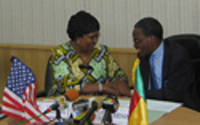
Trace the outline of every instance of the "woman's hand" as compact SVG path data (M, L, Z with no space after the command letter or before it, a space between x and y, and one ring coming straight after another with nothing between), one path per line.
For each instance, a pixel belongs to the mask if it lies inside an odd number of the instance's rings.
M81 91L82 94L92 93L96 93L100 92L99 89L99 83L87 83ZM105 94L110 94L118 96L119 94L119 92L115 90L117 89L113 88L111 84L102 84L102 93Z
M129 86L123 81L121 80L117 80L113 82L107 82L104 84L102 84L102 90L103 94L110 94L118 96L122 95L129 96L130 96L130 90ZM81 93L85 93L83 94L90 93L95 93L99 92L99 83L96 84L92 83L87 83L81 91Z

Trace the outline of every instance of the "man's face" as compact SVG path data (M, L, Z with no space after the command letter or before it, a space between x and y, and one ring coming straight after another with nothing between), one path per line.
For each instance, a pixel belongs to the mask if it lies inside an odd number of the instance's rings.
M142 57L146 56L152 53L152 50L151 52L152 48L150 47L152 47L150 39L150 37L144 35L141 28L135 28L133 32L133 38L134 46L138 51L139 56Z

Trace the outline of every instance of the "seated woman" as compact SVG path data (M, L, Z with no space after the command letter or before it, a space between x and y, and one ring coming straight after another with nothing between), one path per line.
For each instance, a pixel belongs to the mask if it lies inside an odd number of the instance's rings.
M130 96L130 89L128 83L127 77L117 64L114 59L109 53L108 49L105 45L101 45L97 43L99 36L100 25L96 18L90 14L84 11L80 11L71 17L68 23L67 31L68 35L71 40L63 44L53 48L51 64L52 71L54 78L54 84L52 88L48 94L50 96L55 95L59 95L63 93L69 89L74 88L82 94L102 94L100 93L107 94L111 94L119 96L120 95Z

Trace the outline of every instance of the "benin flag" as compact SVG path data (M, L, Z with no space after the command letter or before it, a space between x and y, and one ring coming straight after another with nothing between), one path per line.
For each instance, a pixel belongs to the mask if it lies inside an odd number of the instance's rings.
M131 75L135 76L132 78L134 78L135 88L134 94L132 96L130 105L129 116L129 125L147 125L149 124L148 121L147 106L146 101L144 88L143 81L141 76L140 69L139 65L133 65L135 66L135 70L133 66L134 74ZM139 60L136 60L136 63L139 64Z

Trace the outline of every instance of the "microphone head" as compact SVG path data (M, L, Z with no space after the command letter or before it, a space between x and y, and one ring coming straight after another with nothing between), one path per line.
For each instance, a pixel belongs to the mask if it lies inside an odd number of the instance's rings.
M79 125L83 125L85 122L89 120L89 121L92 119L90 119L93 114L94 114L95 110L96 110L102 107L102 99L101 98L97 98L91 102L91 107L87 112L86 114L82 113L78 115L78 116L74 118L74 122Z
M91 122L92 121L94 120L96 116L95 113L93 113L90 118ZM86 114L87 114L88 110L87 110L83 113Z
M91 104L93 105L91 106L96 105L97 106L96 110L100 109L102 106L102 98L95 98L97 99L93 100Z
M75 117L81 113L86 112L84 111L88 110L89 106L89 100L87 99L80 99L80 100L73 102L72 106L73 110L73 114L72 112L73 117Z
M112 95L107 96L105 99L104 99L102 103L103 103L103 107L102 105L103 109L109 110L111 113L115 113L118 109L119 107L119 103L116 96Z
M57 100L55 103L50 106L51 110L56 110L59 106L59 102Z
M68 108L68 104L65 97L64 96L60 96L62 97L59 97L57 101L58 101L60 109L63 110L67 108Z
M88 110L84 111L86 112L81 113L74 118L74 122L76 123L80 123L86 115L88 112ZM92 113L90 117L90 120L93 121L94 120L96 116L95 113Z
M74 88L67 90L64 94L67 99L67 100L72 101L76 100L79 96L79 92L75 89Z

